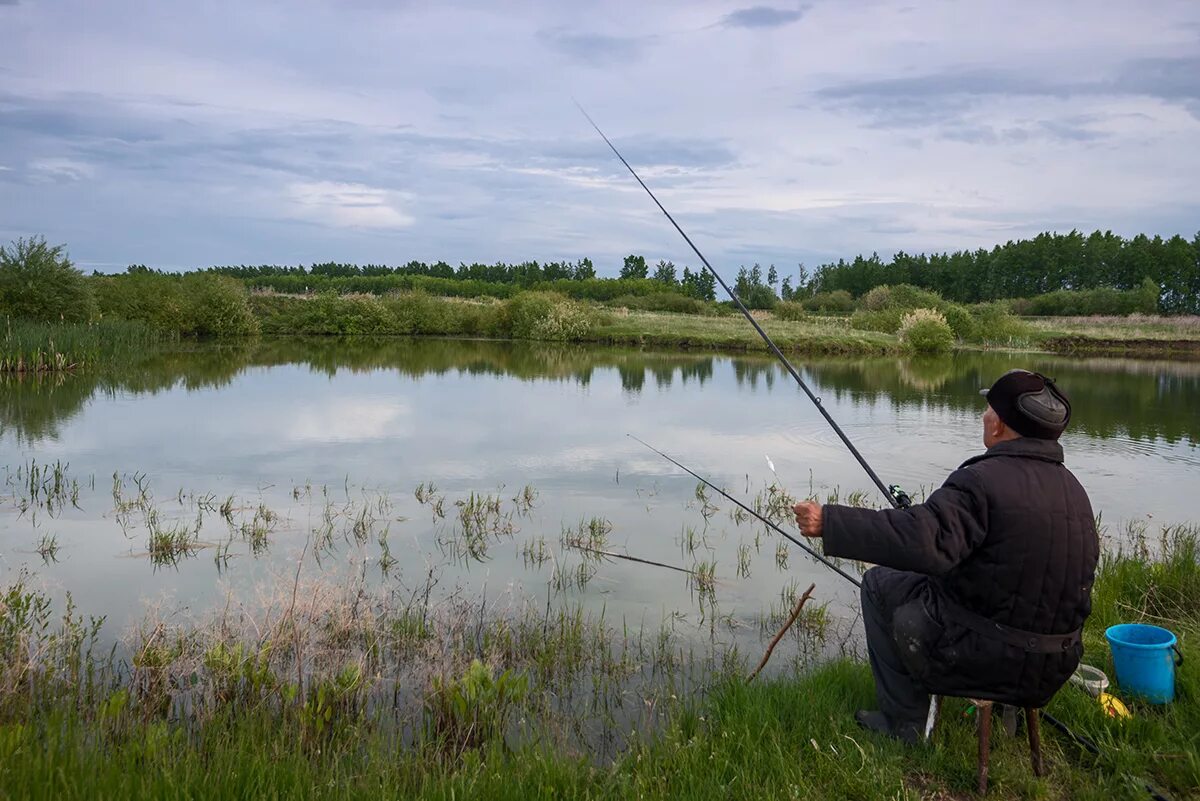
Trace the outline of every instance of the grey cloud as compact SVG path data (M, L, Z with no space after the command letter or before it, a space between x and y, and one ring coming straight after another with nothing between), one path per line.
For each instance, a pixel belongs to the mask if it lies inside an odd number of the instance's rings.
M540 30L537 37L548 46L576 61L593 66L599 66L633 60L640 57L641 51L647 40L645 38L612 36L603 34L574 32L563 28Z
M1114 91L1132 94L1142 94L1167 99L1200 100L1200 55L1195 57L1142 59L1129 62L1121 70L1111 85Z
M958 120L982 98L1000 96L1035 96L1065 98L1074 96L1141 95L1181 104L1200 117L1200 57L1136 59L1121 65L1113 78L1090 81L1058 81L995 69L950 69L940 72L908 77L851 81L824 87L815 93L818 99L865 112L872 116L874 127L893 128L930 126ZM1099 138L1101 134L1067 123L1047 123L1045 132L1082 141ZM974 137L980 141L988 138L984 132L960 131L950 138Z
M1099 115L1078 115L1055 120L1043 120L1030 123L1004 126L995 126L983 124L967 124L951 122L944 125L939 132L941 138L972 144L1020 144L1034 140L1055 140L1076 143L1088 143L1110 139L1111 135L1093 127L1104 119Z
M817 90L818 97L864 107L892 109L915 103L932 106L948 103L956 106L969 97L996 95L1053 95L1064 96L1071 93L1071 87L1058 86L1005 71L982 69L957 69L910 77L855 81L830 86Z
M754 6L736 10L724 16L720 24L726 27L751 28L775 28L785 26L800 20L807 10L805 6L792 9L784 9L767 6Z

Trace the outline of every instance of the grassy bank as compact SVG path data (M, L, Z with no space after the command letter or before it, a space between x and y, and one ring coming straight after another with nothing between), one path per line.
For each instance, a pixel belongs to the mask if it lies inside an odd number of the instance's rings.
M445 335L659 347L667 349L696 349L746 351L766 349L761 340L740 315L707 315L600 307L549 293L530 292L502 302L442 298L418 293L404 293L383 298L327 295L311 298L259 294L250 301L264 335ZM762 312L763 325L783 349L803 353L875 355L900 351L897 337L879 332L851 330L838 318L812 317L797 321L782 320Z
M88 323L44 323L7 319L0 322L0 373L42 373L131 364L157 348L176 339L174 335L151 327L142 322L117 320Z
M271 336L440 336L603 344L676 350L765 352L765 345L740 315L712 305L675 312L671 304L646 304L643 297L628 300L632 307L600 304L546 292L521 292L508 299L467 299L406 292L381 297L354 295L291 296L271 294L245 295L232 280L215 275L180 283L157 276L126 276L100 293L103 317L97 322L36 322L7 320L0 332L0 372L35 373L134 364L164 344L191 336L237 339L258 333ZM946 330L940 347L991 348L1105 355L1157 355L1172 358L1200 357L1200 327L1195 318L1058 318L1019 320L996 306L969 308L941 303ZM863 356L897 354L907 349L898 328L912 305L937 300L919 297L900 304L884 305L847 315L808 313L795 304L780 303L774 312L755 311L758 320L784 351L798 354ZM159 291L172 286L177 296Z
M1065 353L1155 355L1200 358L1200 316L1161 317L1134 314L1126 316L1061 317L1031 319L1027 321L1036 333L1036 341L1047 350Z
M590 340L617 345L649 346L667 348L745 351L762 351L766 349L760 337L742 316L714 317L700 317L689 315L631 311L612 315L591 332ZM880 355L899 352L900 344L895 336L876 332L851 330L846 327L844 319L816 317L794 322L763 315L762 325L775 342L785 351L818 354Z
M643 638L581 613L532 612L498 617L479 608L423 610L417 594L405 605L384 609L354 586L284 591L264 619L182 629L150 621L135 638L128 667L114 670L89 644L96 627L75 616L51 626L40 594L17 585L0 601L0 798L564 798L823 798L870 799L970 797L975 765L973 721L962 702L948 702L934 743L911 750L855 729L849 713L874 703L869 671L863 663L841 659L804 673L746 687L742 680L749 655L728 654L705 678L693 675L668 633ZM1200 779L1200 638L1200 529L1173 528L1105 557L1094 589L1095 608L1086 628L1087 661L1114 675L1102 634L1109 623L1142 620L1161 623L1179 633L1185 660L1174 705L1157 708L1131 701L1133 720L1112 720L1088 697L1069 685L1051 702L1050 711L1101 746L1105 758L1094 759L1046 728L1043 735L1049 776L1036 780L1029 771L1024 738L994 737L991 798L1142 799L1139 777L1151 780L1181 799L1195 798ZM295 655L310 659L303 678L295 679ZM403 674L402 685L380 682Z

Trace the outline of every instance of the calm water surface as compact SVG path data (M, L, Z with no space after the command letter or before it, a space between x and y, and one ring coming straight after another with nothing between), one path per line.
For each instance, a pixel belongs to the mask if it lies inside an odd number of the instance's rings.
M184 348L112 379L81 376L0 382L0 585L25 572L61 596L68 591L85 612L106 614L117 630L138 620L151 604L187 616L290 575L321 530L333 531L337 545L305 570L364 570L384 581L415 583L435 570L442 590L477 593L514 603L523 597L578 600L613 617L657 625L665 619L753 630L757 614L815 580L818 597L843 612L854 595L838 578L792 549L785 564L777 542L716 498L706 517L694 482L625 436L635 433L748 500L778 481L795 497L870 491L869 481L791 380L769 359L440 340L323 341ZM1183 523L1198 519L1190 504L1200 485L1200 364L996 354L959 354L939 361L835 359L803 361L806 378L882 478L916 492L935 486L961 461L981 450L979 388L1016 365L1056 376L1074 400L1075 420L1064 440L1069 465L1081 479L1114 538L1126 523ZM685 574L627 562L590 563L562 542L563 533L594 517L611 523L604 548L687 568L716 563L716 605L702 610ZM498 495L512 534L489 539L482 559L456 558L459 506L473 493ZM27 467L58 463L79 486L77 501L52 512L28 500ZM190 527L202 546L171 564L154 564L146 547L153 526ZM416 486L432 481L446 517L414 498ZM527 485L537 493L532 510L513 501ZM246 533L265 512L270 520L257 543ZM583 563L589 579L583 586L562 581ZM59 547L53 560L36 552L47 536ZM147 491L140 506L120 515L140 486ZM529 562L541 542L545 561Z

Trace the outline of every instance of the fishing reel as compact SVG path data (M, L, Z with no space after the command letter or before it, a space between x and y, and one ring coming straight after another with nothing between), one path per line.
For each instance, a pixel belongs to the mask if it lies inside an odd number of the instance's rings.
M893 484L888 486L888 492L894 500L898 508L907 508L911 506L912 502L910 497L899 485Z

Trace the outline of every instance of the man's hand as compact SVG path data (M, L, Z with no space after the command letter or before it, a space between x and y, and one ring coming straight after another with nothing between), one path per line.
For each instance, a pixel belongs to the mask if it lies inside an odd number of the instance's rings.
M816 502L807 501L798 503L793 506L796 521L803 535L807 537L821 537L823 533L823 513L822 506Z

